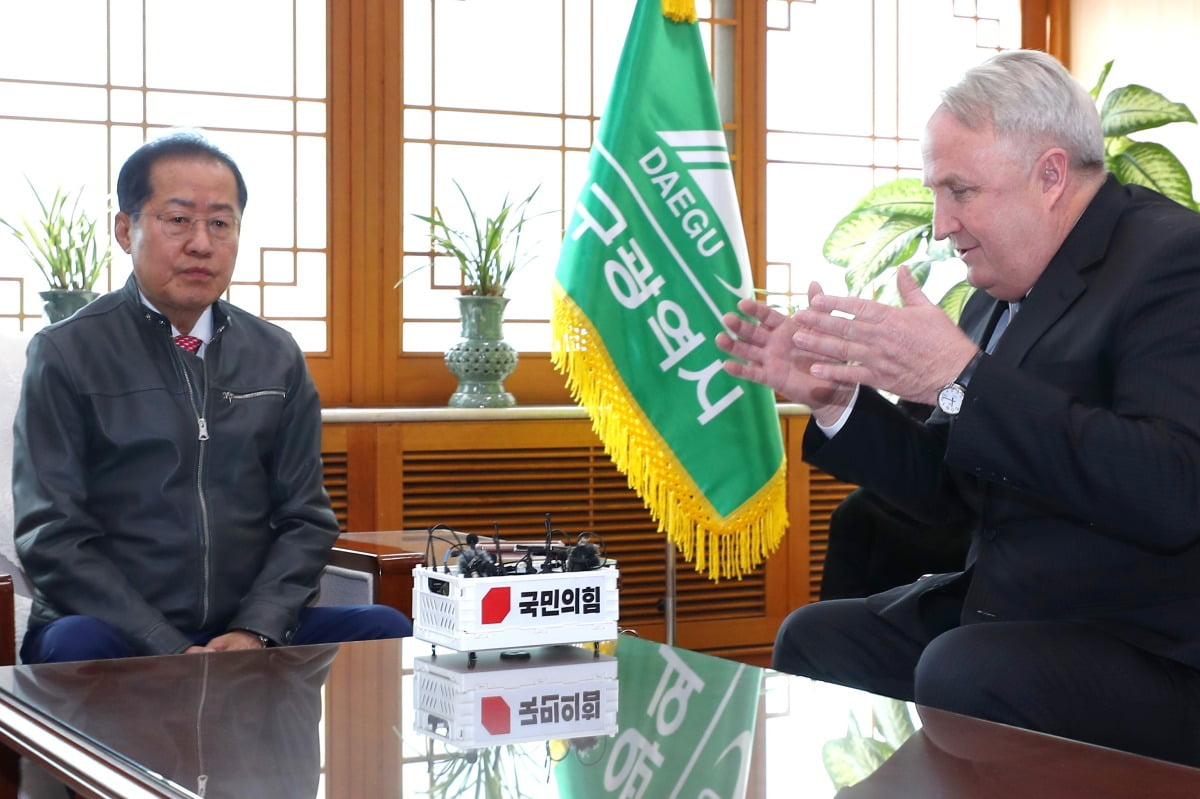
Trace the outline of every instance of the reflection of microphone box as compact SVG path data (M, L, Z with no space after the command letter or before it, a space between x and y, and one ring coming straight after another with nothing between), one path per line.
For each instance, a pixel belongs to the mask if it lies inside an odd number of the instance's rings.
M597 642L616 638L619 611L618 592L619 571L615 565L577 572L470 577L426 567L413 568L414 638L461 651L470 651L567 643Z
M480 653L473 662L467 654L457 653L417 657L414 661L413 702L416 709L415 730L466 750L515 743L612 735L618 731L616 716L618 704L617 659L577 646L550 646L528 649L528 658L509 659L496 652Z

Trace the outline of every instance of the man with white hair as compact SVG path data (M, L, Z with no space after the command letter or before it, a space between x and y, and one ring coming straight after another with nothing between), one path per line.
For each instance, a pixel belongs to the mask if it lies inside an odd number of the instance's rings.
M925 183L935 192L934 236L952 240L977 291L965 310L991 321L974 340L927 300L904 269L898 278L903 307L825 294L811 286L809 308L789 318L750 300L725 318L731 334L720 336L730 374L763 383L812 409L804 459L846 481L866 486L927 523L969 523L974 533L965 571L928 577L869 598L815 603L793 611L779 630L773 659L776 667L953 711L1200 766L1200 386L1200 216L1148 189L1123 185L1105 172L1103 138L1092 98L1056 60L1040 52L1013 51L997 54L948 90L927 124L923 146ZM878 391L939 407L926 423L910 420Z

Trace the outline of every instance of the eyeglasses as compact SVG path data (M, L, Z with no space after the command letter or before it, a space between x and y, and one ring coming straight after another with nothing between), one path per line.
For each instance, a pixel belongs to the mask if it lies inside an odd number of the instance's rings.
M162 230L167 237L174 239L185 239L191 235L196 223L203 222L210 238L215 241L226 242L237 238L241 221L234 215L219 215L207 217L195 217L175 212L158 214L148 214L136 211L132 216L150 216L158 220Z

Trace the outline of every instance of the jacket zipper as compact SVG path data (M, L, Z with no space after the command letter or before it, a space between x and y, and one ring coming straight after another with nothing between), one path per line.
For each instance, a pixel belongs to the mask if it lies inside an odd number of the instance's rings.
M197 418L199 448L197 456L196 479L195 485L201 518L201 526L203 558L202 574L204 587L202 604L201 629L207 628L210 608L211 578L210 558L211 542L209 515L204 487L204 456L209 435L206 417L207 401L207 358L202 358L202 383L200 387L200 405L197 407L196 394L190 376L190 371L185 363L180 364L188 391L189 401ZM215 330L209 344L215 341L225 327ZM177 353L176 357L183 358L182 353Z
M183 374L188 391L190 403L197 418L198 430L198 441L205 442L209 439L209 435L205 415L207 374L206 361L202 358L204 376L201 399L202 406L197 408L194 387L190 378L190 373L185 364Z
M267 396L275 396L286 397L286 391L279 389L265 389L246 393L236 393L228 391L223 392L222 399L232 404L236 400L257 398Z
M197 764L197 794L201 797L205 797L206 793L208 777L206 773L203 739L203 717L205 709L209 676L209 657L203 656L203 675L201 691L197 711L195 729Z

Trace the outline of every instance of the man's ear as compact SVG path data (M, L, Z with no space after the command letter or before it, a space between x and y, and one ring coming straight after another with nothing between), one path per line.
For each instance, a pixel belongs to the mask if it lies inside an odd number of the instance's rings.
M114 222L114 233L117 241L120 246L126 253L130 253L131 249L131 231L132 219L129 214L120 211L116 216Z
M1065 151L1055 148L1044 153L1040 160L1039 179L1044 193L1056 191L1061 192L1067 174L1068 160Z

